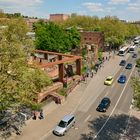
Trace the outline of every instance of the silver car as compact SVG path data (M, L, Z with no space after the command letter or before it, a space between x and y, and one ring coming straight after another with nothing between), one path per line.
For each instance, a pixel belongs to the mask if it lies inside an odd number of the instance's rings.
M65 135L66 132L73 126L74 126L75 122L75 116L71 114L64 116L63 120L62 118L61 120L54 130L53 131L54 134L61 136Z

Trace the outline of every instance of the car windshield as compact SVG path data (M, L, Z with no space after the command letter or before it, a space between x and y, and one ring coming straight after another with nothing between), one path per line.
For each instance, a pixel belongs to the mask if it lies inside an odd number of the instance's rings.
M61 120L59 124L57 125L60 127L65 128L67 124L68 123Z
M104 99L101 101L101 105L106 105L108 103L108 99Z
M121 76L120 79L125 79L125 76Z
M109 77L105 80L110 81L112 80L112 77Z

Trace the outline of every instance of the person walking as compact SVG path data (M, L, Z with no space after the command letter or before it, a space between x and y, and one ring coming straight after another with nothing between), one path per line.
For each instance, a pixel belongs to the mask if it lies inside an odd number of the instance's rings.
M39 119L44 119L43 109L42 111L41 109Z
M36 111L33 112L33 118L32 116L33 120L36 120L37 116Z
M94 72L93 68L91 71L91 78L93 78Z

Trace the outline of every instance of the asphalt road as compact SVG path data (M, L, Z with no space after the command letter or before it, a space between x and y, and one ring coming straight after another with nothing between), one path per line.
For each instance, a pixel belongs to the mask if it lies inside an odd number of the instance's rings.
M65 140L97 140L117 140L121 139L121 136L124 132L126 128L128 122L129 116L129 111L131 104L133 93L130 83L131 79L130 77L132 76L135 70L134 63L135 65L135 59L133 59L130 54L127 60L127 64L129 62L133 64L133 68L131 70L127 70L124 66L119 66L119 64L115 64L119 67L116 72L114 76L114 81L112 85L113 86L106 86L102 83L105 81L101 81L101 83L95 84L92 88L97 87L98 91L95 90L97 89L92 89L88 92L97 92L97 98L95 98L95 95L91 96L85 100L85 98L81 101L83 104L79 106L73 111L76 117L76 122L75 126L68 131L65 136L61 137L56 136L52 134L45 139L48 140L60 140L58 139ZM111 99L111 105L107 111L106 113L97 112L96 109L100 101L105 95ZM127 80L125 84L119 84L117 81L120 74L124 74L127 76Z

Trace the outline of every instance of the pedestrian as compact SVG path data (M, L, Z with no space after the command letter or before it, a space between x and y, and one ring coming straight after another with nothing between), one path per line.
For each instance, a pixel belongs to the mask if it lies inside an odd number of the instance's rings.
M44 119L43 109L42 111L41 109L39 119Z
M106 60L108 60L108 59L106 55Z
M98 67L95 68L96 74L98 71Z
M94 72L92 68L91 73L91 78L93 78L93 77Z
M104 63L104 59L105 60L103 56L102 62Z
M35 112L34 110L32 119L35 120L36 120L37 116L36 115L36 110Z
M85 74L83 74L83 80L86 85L87 81L86 83L87 78L87 75Z

